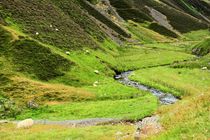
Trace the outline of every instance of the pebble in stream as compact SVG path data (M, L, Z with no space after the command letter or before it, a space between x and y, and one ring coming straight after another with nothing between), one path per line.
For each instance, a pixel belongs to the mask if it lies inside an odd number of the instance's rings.
M175 103L178 99L171 94L167 93L165 93L156 89L152 88L149 87L139 83L131 80L128 78L129 76L132 72L133 71L127 71L115 76L115 79L119 81L120 83L130 86L137 88L141 90L148 91L157 97L161 103L162 104L166 105Z

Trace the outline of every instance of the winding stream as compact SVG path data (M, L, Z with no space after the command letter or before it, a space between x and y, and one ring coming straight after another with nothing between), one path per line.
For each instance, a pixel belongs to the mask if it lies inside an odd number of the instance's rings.
M167 93L165 93L156 89L146 86L137 82L133 81L128 78L132 71L128 71L117 75L115 77L116 80L125 85L134 87L140 90L148 91L157 97L161 103L162 104L167 105L175 103L178 99L171 94ZM92 126L102 124L111 124L122 123L123 121L119 119L109 118L89 118L91 119L77 120L72 120L58 121L40 120L34 120L35 125L36 124L49 125L60 125L79 126ZM145 126L149 123L153 123L157 125L157 126L161 125L158 123L158 116L153 116L151 117L147 117L136 123L134 124L138 126L138 127L142 127ZM10 121L0 121L0 125L2 123L7 123ZM20 121L11 121L16 124Z
M169 93L165 93L159 90L152 88L148 86L146 86L140 83L133 81L128 78L129 76L132 72L133 71L126 71L128 72L124 72L115 76L115 79L119 81L121 83L125 85L134 87L141 90L148 91L154 95L159 99L160 103L165 105L174 104L178 99L176 97Z

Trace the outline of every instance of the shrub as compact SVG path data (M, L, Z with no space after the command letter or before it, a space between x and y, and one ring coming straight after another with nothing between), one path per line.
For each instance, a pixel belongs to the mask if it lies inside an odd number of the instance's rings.
M16 116L16 115L20 114L21 110L21 109L16 106L15 102L12 101L8 99L3 97L0 95L0 119L11 118L15 118Z

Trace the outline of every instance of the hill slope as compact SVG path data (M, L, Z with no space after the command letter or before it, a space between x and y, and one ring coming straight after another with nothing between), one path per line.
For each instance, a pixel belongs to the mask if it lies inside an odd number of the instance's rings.
M159 135L160 139L173 135L177 135L176 139L185 137L189 138L192 132L199 136L201 131L205 131L207 125L202 125L199 131L189 128L196 117L192 116L188 118L188 113L199 114L199 110L194 106L187 111L181 110L181 119L189 119L186 128L190 131L174 131L182 127L181 120L175 125L172 121L177 121L170 114L182 109L184 105L189 106L198 102L203 114L206 107L206 101L201 97L194 101L202 92L208 98L210 82L208 78L209 58L209 2L201 0L161 0L157 1L151 0L41 0L0 0L0 119L25 119L29 117L36 119L43 119L62 120L67 119L108 118L136 121L152 115L157 114L164 119L162 125L168 129ZM173 95L182 100L171 106L162 106L152 94L147 91L137 89L122 84L114 79L115 75L130 70L136 71L130 78L143 84L156 89ZM110 135L111 139L119 127L106 126L111 129ZM91 135L86 133L82 134L76 130L75 137L84 139L83 135ZM201 118L202 122L208 115L204 114ZM133 131L132 127L121 124L128 128ZM2 133L5 137L9 139L6 133ZM97 139L98 134L92 136ZM203 137L208 137L206 132ZM69 137L64 134L64 139ZM31 138L35 137L32 132ZM89 129L94 130L98 127Z

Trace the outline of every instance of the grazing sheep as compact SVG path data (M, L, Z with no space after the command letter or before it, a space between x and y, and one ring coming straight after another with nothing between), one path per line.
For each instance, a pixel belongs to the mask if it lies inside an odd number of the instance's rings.
M94 87L97 87L99 83L98 81L95 81L93 84Z
M17 127L18 129L23 128L27 129L28 128L32 127L32 126L34 123L35 122L31 119L27 119L22 121L21 121L17 123Z
M88 54L91 52L89 50L85 50L85 53Z
M206 67L202 67L202 70L208 70L208 68Z
M98 70L94 70L94 73L99 74L99 71Z
M68 51L64 52L68 55L70 55L70 52Z

